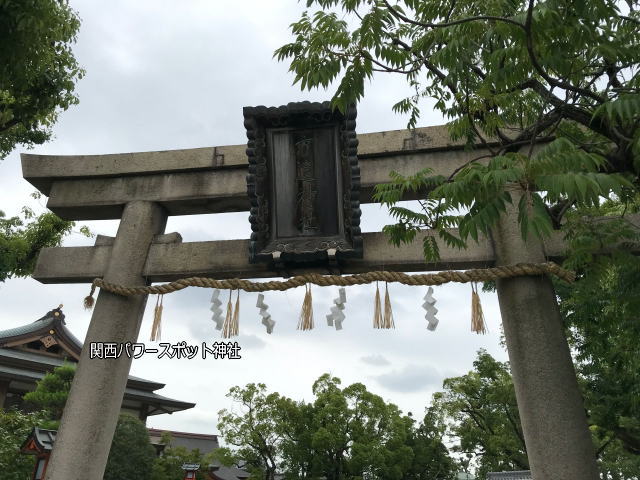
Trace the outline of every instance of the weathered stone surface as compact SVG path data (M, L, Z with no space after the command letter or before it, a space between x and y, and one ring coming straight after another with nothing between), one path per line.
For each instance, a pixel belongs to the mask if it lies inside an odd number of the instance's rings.
M502 279L496 282L502 320L523 431L533 478L537 480L595 480L599 478L596 466L595 453L587 424L583 400L577 382L552 282L547 276ZM505 265L520 262L545 262L545 254L542 242L531 237L526 243L521 236L516 208L509 207L498 223L493 235L494 239L497 265Z
M220 279L229 278L270 278L279 276L279 272L269 270L266 265L248 264L248 240L231 240L181 243L178 239L179 234L173 233L154 237L144 268L143 275L153 282L170 281L191 276L203 276ZM364 255L363 259L349 259L344 262L341 272L348 274L376 270L383 270L411 272L482 268L494 265L496 259L489 241L481 239L479 243L469 242L469 248L465 250L451 249L439 240L441 258L438 263L425 264L420 234L412 244L395 247L389 246L388 239L383 233L363 233ZM33 276L37 280L44 283L78 283L89 282L98 277L102 277L110 257L113 238L100 236L94 247L60 247L43 249L38 260ZM557 233L543 242L546 259L560 261L564 255L565 243L561 234ZM640 225L640 215L632 215L628 218L633 224ZM629 247L640 254L640 245ZM515 257L511 261L520 262L526 261ZM329 273L325 270L315 270L319 273ZM295 270L301 273L309 270Z
M157 173L162 172L175 172L194 171L210 169L216 166L215 155L216 147L166 151L96 155L51 155L21 154L23 177L47 196L53 182L60 179L125 176ZM239 146L236 146L239 154Z
M249 210L249 204L246 192L247 159L244 145L233 145L182 150L98 155L65 156L22 154L23 177L49 197L48 207L62 218L73 220L119 219L126 203L133 201L151 201L160 203L170 215L185 215ZM449 140L445 126L419 128L414 131L400 130L358 135L361 176L361 203L370 203L373 189L376 184L388 181L391 169L409 176L428 166L433 169L435 174L448 175L466 162L483 153L483 151L466 152ZM405 198L418 198L423 192Z
M77 220L119 219L125 203L138 200L158 202L167 210L169 215L181 215L215 213L233 211L247 211L249 207L246 182L247 168L246 163L232 168L216 168L174 171L167 173L149 173L142 175L127 175L118 177L105 175L48 177L47 193L49 197L47 207L63 218ZM380 152L380 156L360 159L361 181L360 203L373 203L372 192L375 185L389 181L389 172L393 170L405 175L412 175L428 166L436 174L447 176L470 160L480 155L483 151L467 152L459 149L448 151L425 151L414 153L388 153ZM32 168L33 158L22 157L25 171ZM425 192L407 195L405 199L420 198ZM43 187L37 179L26 178L39 188ZM146 154L128 154L140 155L139 162L143 162ZM119 168L125 167L116 162Z
M163 172L180 172L204 170L214 168L247 167L247 158L245 153L246 145L235 145L164 151L127 153L99 155L77 155L69 156L22 154L23 177L47 195L53 181L66 178L110 177L124 175L153 174ZM433 126L415 129L415 131L403 130L387 131L358 135L359 144L358 149L360 158L383 155L390 153L409 153L417 151L431 151L462 147L463 142L453 142L449 139L446 126Z
M228 240L222 241L172 243L162 244L153 242L142 274L152 282L169 281L191 276L202 276L221 279L228 278L263 278L278 277L279 273L268 269L265 265L248 263L248 240ZM450 249L440 241L441 260L437 263L425 264L423 255L421 237L409 245L394 248L388 244L388 239L383 233L364 233L364 259L346 259L341 270L346 274L380 270L411 272L453 269L482 268L494 264L493 250L486 239L477 244L472 242L467 250ZM92 247L47 248L41 252L33 277L42 283L84 283L102 276L111 255L111 247L104 245ZM555 258L562 256L563 244L559 236L547 242L548 257ZM296 274L311 270L296 270ZM329 273L325 270L316 270L320 273Z
M126 355L121 355L117 358L90 358L90 346L92 342L136 343L146 303L147 295L128 298L100 291L96 303L82 353L72 385L46 475L46 480L81 480L102 478L119 413L132 359ZM155 235L164 232L167 216L163 208L148 202L133 202L125 208L115 241L112 246L92 247L98 249L108 249L111 253L109 260L102 266L105 280L125 285L136 286L146 285L146 280L142 274L148 249Z

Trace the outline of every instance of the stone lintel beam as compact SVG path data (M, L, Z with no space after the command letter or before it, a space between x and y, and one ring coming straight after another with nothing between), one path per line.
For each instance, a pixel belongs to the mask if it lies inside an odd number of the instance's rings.
M50 198L47 207L63 218L71 220L119 219L125 204L132 201L151 201L161 204L170 215L188 215L250 210L246 189L247 162L244 145L171 151L87 156L49 156L22 154L23 176ZM374 185L389 181L389 172L393 170L406 175L414 174L427 167L433 168L435 174L448 175L468 161L484 153L481 149L469 152L449 140L445 127L426 127L412 132L401 130L360 135L361 203L371 203ZM425 191L405 197L409 199L422 197Z
M174 243L152 243L143 274L151 282L171 281L192 276L200 276L220 279L231 278L271 278L281 276L281 272L270 270L266 264L248 264L248 240L224 240L220 241ZM348 274L379 270L413 272L492 267L494 260L493 251L487 239L477 244L471 242L467 250L451 249L439 241L441 260L436 263L424 263L421 236L413 243L396 248L389 245L386 235L378 233L364 233L364 259L351 259L344 262L340 273ZM111 245L89 247L59 247L42 249L32 278L44 283L85 283L102 276L111 255ZM557 259L561 257L564 249L561 237L557 236L545 242L548 258ZM321 273L331 273L327 269L309 270L297 270L291 275L314 271Z
M215 169L247 167L246 144L236 145L162 151L109 154L99 155L53 155L21 154L23 177L47 196L54 181L60 180L156 174L167 173L194 172ZM417 152L459 149L465 145L462 141L452 142L449 137L446 126L433 126L407 130L394 130L358 135L359 144L358 152L361 159L397 153L407 154Z

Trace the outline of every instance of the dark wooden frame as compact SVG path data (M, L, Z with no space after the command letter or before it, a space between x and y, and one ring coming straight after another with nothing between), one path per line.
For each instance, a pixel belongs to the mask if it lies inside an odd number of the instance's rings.
M318 103L300 102L278 107L247 107L243 108L244 122L248 139L247 149L248 163L247 189L251 207L249 218L252 230L249 257L251 263L275 260L288 264L324 261L334 254L336 259L349 257L362 258L362 237L360 227L360 173L357 156L357 139L355 129L357 112L355 106L349 107L344 114L332 110L329 102ZM335 127L336 135L336 155L338 183L339 234L327 236L304 236L280 238L272 238L274 221L272 207L274 186L269 150L269 138L273 131L280 129L309 129Z

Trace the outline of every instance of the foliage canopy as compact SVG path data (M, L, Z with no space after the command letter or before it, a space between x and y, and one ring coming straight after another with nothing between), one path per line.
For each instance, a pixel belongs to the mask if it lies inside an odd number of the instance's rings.
M474 362L474 369L462 376L445 379L442 391L435 394L429 412L440 415L453 452L466 457L466 470L471 471L480 479L486 478L487 472L496 471L529 470L527 453L517 407L513 383L508 363L497 361L482 349ZM635 480L640 469L640 457L634 447L638 431L633 429L640 417L636 402L637 371L633 369L636 359L630 359L638 351L636 346L630 353L628 359L617 367L624 383L617 389L617 380L609 376L611 368L600 368L583 358L578 360L579 380L583 388L591 433L595 446L602 479ZM585 328L581 324L587 320L580 311L569 323L576 334ZM620 354L616 349L597 360L601 364ZM565 300L582 297L582 293L564 291ZM627 396L621 391L625 388L631 388L632 392Z
M40 0L30 1L0 0L0 159L4 158L18 144L29 146L45 143L51 136L51 127L56 120L59 112L78 102L78 97L74 94L75 82L84 75L72 52L71 45L75 42L80 23L77 13L70 8L67 0Z
M326 478L332 480L366 478L420 480L426 479L449 480L453 476L455 464L441 440L443 433L426 420L417 429L412 418L402 415L398 408L369 391L360 382L341 389L340 380L325 373L313 385L314 400L310 403L294 401L275 393L268 393L264 384L249 384L245 388L233 387L228 396L242 407L240 412L220 410L218 428L228 444L236 447L230 460L237 462L243 460L256 478L273 479L276 470L285 472L285 478Z
M34 411L40 411L44 413L49 420L40 425L45 428L54 429L58 428L68 396L75 373L76 369L75 365L69 364L65 364L57 367L51 372L46 374L42 379L38 381L35 390L27 393L24 396L25 405Z
M616 471L622 470L629 476L640 471L640 360L640 326L637 321L640 310L640 260L623 248L629 242L638 242L640 236L637 231L626 226L620 217L624 207L617 202L607 202L589 212L579 211L569 215L566 229L571 241L571 254L567 263L579 272L579 280L571 286L557 282L556 288L560 301L560 306L573 352L579 380L582 384L587 411L603 466L611 471L612 478L616 478ZM621 244L622 248L614 250L611 255L594 255L593 251L612 244ZM631 212L638 212L638 203L631 205ZM609 221L605 222L597 218L607 214Z
M51 129L60 112L79 102L74 92L75 84L84 74L73 54L71 46L75 42L80 23L77 13L71 9L67 0L36 0L32 1L0 0L0 161L19 144L29 147L46 142L52 135ZM0 211L0 283L13 276L24 277L32 273L38 253L42 248L59 245L63 237L71 231L75 223L63 220L49 212L37 216L28 208L24 208L21 215L7 218L4 212Z
M150 480L182 480L184 476L184 471L181 466L186 463L202 465L196 473L195 480L206 480L209 478L207 474L207 467L212 461L212 454L203 455L198 449L190 450L182 446L171 446L171 436L168 432L164 432L162 436L162 443L168 445L163 451L161 456L157 457L154 463Z
M27 207L23 207L21 214L7 218L0 209L0 283L12 277L25 277L30 275L35 267L39 252L42 248L58 246L64 237L70 233L75 225L75 222L64 220L48 211L37 216L33 210ZM93 236L86 226L81 226L79 232L86 236ZM34 197L39 198L39 194L34 194Z
M130 414L120 414L111 446L103 480L114 480L131 479L150 480L152 476L152 470L156 457L156 452L149 439L149 435L143 422Z
M391 3L387 0L307 0L307 7L318 7L314 12L307 11L290 27L295 40L277 49L276 58L290 61L290 68L301 88L328 87L333 80L339 81L332 103L340 109L364 96L365 82L379 72L403 75L414 94L395 103L394 111L409 114L409 127L417 124L421 99L429 96L449 123L450 136L479 153L447 177L433 176L429 168L409 178L393 173L391 183L378 187L377 200L390 206L397 223L386 227L393 243L411 242L422 228L432 228L449 247L465 248L466 242L490 231L517 190L525 193L518 202L519 220L523 236L545 237L558 226L566 211L575 206L592 206L612 194L626 203L636 193L640 160L640 88L639 61L640 17L637 12L638 1L597 0L586 2L563 0L405 0ZM418 212L395 205L407 189L429 191ZM423 240L426 259L436 259L439 254L436 236L428 235ZM447 229L457 227L457 235Z
M20 453L20 448L27 438L33 427L38 426L42 420L42 412L28 413L24 413L14 409L6 410L0 408L0 468L3 480L23 480L30 477L33 470L35 457L31 455L25 455Z

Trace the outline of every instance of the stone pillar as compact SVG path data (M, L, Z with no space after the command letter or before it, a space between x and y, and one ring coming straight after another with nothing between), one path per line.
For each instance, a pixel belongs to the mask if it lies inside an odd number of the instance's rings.
M117 359L89 358L91 342L136 342L146 303L146 296L123 297L100 290L79 362L46 474L46 480L102 480L127 381L132 359L123 354ZM107 281L130 286L147 285L142 275L149 248L155 235L164 232L167 216L163 208L153 202L135 201L125 206L113 247L111 257L104 276Z
M534 480L598 480L595 452L589 431L582 397L579 389L552 282L547 276L532 276L498 280L497 285L498 297L517 401L530 465ZM531 235L526 243L522 238L517 220L518 195L513 195L513 204L502 217L493 233L493 237L497 266L525 262L537 263L545 261L542 243Z

